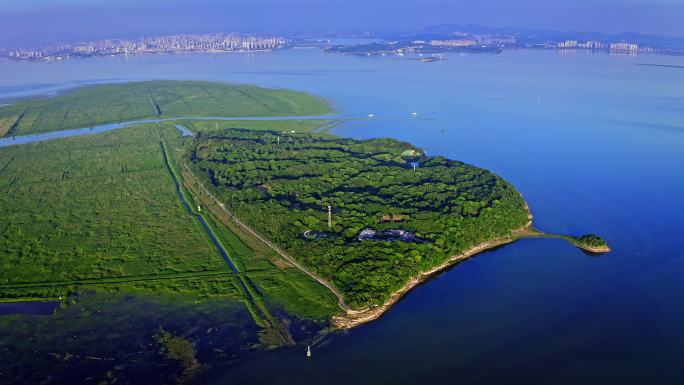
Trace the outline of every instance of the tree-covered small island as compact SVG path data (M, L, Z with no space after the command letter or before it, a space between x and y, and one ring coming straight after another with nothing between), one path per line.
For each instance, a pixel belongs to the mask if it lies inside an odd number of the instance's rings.
M584 250L589 252L598 254L607 253L611 251L611 250L606 241L602 238L594 234L588 234L583 236L571 237L570 241L578 247Z

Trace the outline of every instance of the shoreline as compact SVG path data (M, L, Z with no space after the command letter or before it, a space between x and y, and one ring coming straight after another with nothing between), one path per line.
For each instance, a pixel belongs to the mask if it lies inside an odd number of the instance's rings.
M552 234L537 230L533 226L532 215L527 204L529 222L525 226L511 231L510 235L489 240L475 245L459 254L450 257L442 263L426 271L421 272L416 276L410 279L403 287L392 293L384 303L378 306L374 306L359 310L348 310L346 314L333 316L331 320L332 326L343 331L378 319L394 306L402 297L414 288L428 280L434 275L447 269L480 253L526 238L556 238L564 240L583 251L593 255L600 255L613 251L609 246L601 247L594 247L581 244L569 237Z
M376 320L384 314L406 294L414 288L429 279L435 274L444 270L459 262L466 260L480 253L524 238L539 237L543 237L544 233L533 229L531 215L529 214L530 221L523 227L512 231L511 235L494 239L480 243L470 248L459 254L450 257L442 263L426 271L420 272L417 276L410 279L403 287L392 293L388 299L381 305L368 308L361 310L352 310L343 315L332 316L331 324L336 328L343 330L350 329L355 327Z
M595 246L584 245L576 243L572 243L581 250L582 250L591 254L595 254L598 255L612 252L612 250L609 246L593 247Z

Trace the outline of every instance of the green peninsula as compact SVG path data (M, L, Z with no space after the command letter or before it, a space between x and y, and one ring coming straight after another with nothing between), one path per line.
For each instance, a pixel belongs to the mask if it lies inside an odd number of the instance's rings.
M410 144L390 139L361 141L304 134L293 134L235 129L198 135L190 152L190 165L223 204L239 218L338 287L342 291L349 306L356 308L381 304L412 277L481 242L508 235L528 224L529 214L524 201L511 185L488 171L441 157L427 157ZM363 230L378 232L396 230L398 239L361 239ZM328 223L328 206L331 206L331 223ZM418 163L415 170L410 162Z
M23 134L141 119L158 120L100 134L0 148L0 300L67 299L79 292L126 292L184 296L201 300L212 298L243 303L263 331L262 340L269 347L292 343L291 335L275 314L282 311L305 320L328 321L344 329L376 318L413 287L433 273L480 252L525 237L547 236L533 228L530 211L521 195L508 182L487 170L439 156L428 156L417 146L391 139L353 140L324 133L332 122L325 119L228 121L183 119L192 117L299 116L329 113L329 106L321 99L298 92L213 83L160 81L87 87L47 99L25 100L0 109L0 118L10 134ZM608 246L598 236L562 237L587 251L606 252ZM175 124L184 124L195 136L182 136ZM177 118L173 123L159 118Z

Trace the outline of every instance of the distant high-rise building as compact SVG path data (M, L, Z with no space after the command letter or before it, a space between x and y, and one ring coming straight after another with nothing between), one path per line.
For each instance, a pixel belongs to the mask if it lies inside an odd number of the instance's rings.
M565 49L572 48L577 48L578 46L578 41L574 40L567 40L563 42L559 42L557 45L557 48Z
M429 45L444 47L463 47L474 46L477 44L476 41L469 39L455 39L453 40L431 40Z
M619 52L634 53L638 52L638 46L637 44L629 43L611 43L610 46L610 51L613 52Z

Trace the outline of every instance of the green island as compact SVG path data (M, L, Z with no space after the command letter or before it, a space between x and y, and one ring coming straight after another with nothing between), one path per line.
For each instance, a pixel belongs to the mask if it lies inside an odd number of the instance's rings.
M0 108L0 136L22 135L94 126L105 124L148 119L175 118L184 116L201 117L227 117L320 115L331 111L323 100L305 93L276 89L265 89L250 85L228 85L217 83L197 81L151 81L147 82L113 84L81 87L62 93L55 97L21 100Z
M606 242L606 241L597 235L593 234L588 234L581 236L577 237L573 237L570 241L580 248L586 251L596 253L606 253L612 251Z
M141 119L159 120L102 133L0 148L0 301L55 300L66 302L81 292L113 292L181 296L199 301L222 299L242 303L261 330L261 342L268 347L295 343L278 314L283 311L303 320L331 323L333 327L348 328L375 319L409 290L433 273L480 252L525 237L558 236L589 252L606 252L611 249L596 235L573 237L549 235L533 229L529 207L513 186L489 171L439 156L426 156L420 148L394 139L357 140L333 136L326 130L334 123L327 119L255 120L188 120L192 117L299 116L329 114L327 102L303 93L250 86L197 82L158 81L85 87L50 98L22 100L0 108L0 124L6 135L21 135ZM188 344L160 331L159 338L169 355L194 369ZM195 136L182 136L178 124L192 131ZM179 118L168 122L158 118Z

